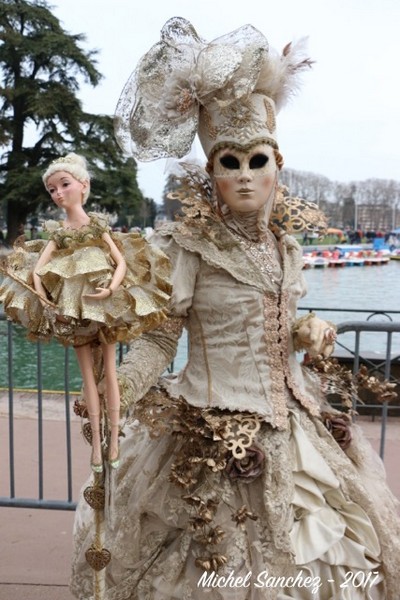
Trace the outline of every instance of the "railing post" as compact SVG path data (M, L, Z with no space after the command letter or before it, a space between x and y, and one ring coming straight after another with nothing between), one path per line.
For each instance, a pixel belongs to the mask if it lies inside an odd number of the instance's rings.
M13 378L13 339L12 324L8 320L7 325L8 360L7 364L8 376L8 390L9 430L9 457L10 479L10 498L15 498L15 481L14 458L14 400L13 391L14 387Z
M386 436L386 429L388 413L388 402L384 402L382 408L382 421L381 428L380 451L380 456L382 460L384 460L384 456ZM384 376L385 380L389 381L390 377L391 350L392 344L392 333L390 330L387 334L387 345L386 350L385 371Z
M38 341L36 345L37 349L37 382L38 414L38 458L39 462L38 467L38 494L39 500L43 500L43 406L42 373L42 350L41 343Z
M64 378L65 400L66 433L67 466L67 486L68 502L72 502L72 455L71 432L70 400L69 381L69 347L66 347L64 357Z

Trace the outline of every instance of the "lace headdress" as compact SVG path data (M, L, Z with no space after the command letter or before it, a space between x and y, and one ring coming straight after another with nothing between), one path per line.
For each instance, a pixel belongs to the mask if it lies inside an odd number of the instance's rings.
M277 149L276 128L276 113L297 89L299 73L312 64L305 54L304 40L286 46L281 55L271 49L264 35L251 25L246 25L208 43L199 36L190 22L180 17L174 17L165 24L161 32L161 39L142 58L125 86L116 109L115 128L117 140L124 151L142 161L171 157L180 158L188 154L197 132L207 157L219 146L229 144L247 146L256 142L267 142Z
M161 38L142 58L124 88L116 109L115 130L117 140L124 151L142 161L171 157L181 158L189 153L196 134L198 134L208 160L220 146L249 147L257 143L267 143L277 149L276 114L299 87L299 74L313 63L305 54L305 39L286 45L281 54L270 47L264 35L251 25L246 25L208 43L199 36L190 22L180 17L173 17L162 27ZM283 230L290 233L302 231L323 231L326 227L326 220L315 204L279 193L270 220L270 227L276 231ZM199 197L211 199L211 181L205 171L191 166L185 176L179 177L180 191L176 198L185 197L185 204L194 205L194 215L199 211L198 188L202 189Z

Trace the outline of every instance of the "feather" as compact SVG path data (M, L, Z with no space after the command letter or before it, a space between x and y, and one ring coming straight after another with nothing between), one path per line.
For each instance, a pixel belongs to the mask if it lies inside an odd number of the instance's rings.
M255 90L262 92L274 100L277 113L299 89L301 84L301 75L304 70L312 67L313 61L307 55L306 47L308 38L302 38L295 42L289 42L283 49L281 54L271 48L262 66Z

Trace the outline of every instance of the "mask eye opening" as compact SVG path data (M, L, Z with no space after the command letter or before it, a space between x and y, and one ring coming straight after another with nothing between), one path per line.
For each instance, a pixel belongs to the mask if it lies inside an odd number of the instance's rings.
M251 157L249 164L250 169L260 169L264 167L268 162L270 158L266 155L261 153L258 153Z
M240 162L235 156L228 154L221 157L220 157L219 161L222 166L227 169L232 170L239 169L240 167Z

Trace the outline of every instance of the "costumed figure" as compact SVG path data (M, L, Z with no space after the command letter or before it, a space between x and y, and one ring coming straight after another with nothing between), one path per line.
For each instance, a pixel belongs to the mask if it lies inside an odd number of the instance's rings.
M161 226L152 239L171 259L173 288L169 320L135 340L118 371L123 405L129 408L132 419L120 448L124 467L117 470L110 515L104 530L103 551L110 553L101 588L95 588L87 558L95 527L87 490L77 509L74 536L75 549L71 590L78 599L135 600L270 600L398 600L399 530L397 503L386 484L382 464L348 415L329 406L325 391L335 389L335 374L301 365L295 351L305 349L308 356L330 356L335 338L335 327L312 314L296 319L296 302L305 294L301 248L289 232L320 221L318 209L286 196L277 185L282 160L276 137L276 112L297 87L299 73L311 66L301 43L286 46L281 56L273 51L262 34L249 24L207 44L186 20L175 17L165 24L160 41L144 56L122 93L116 116L116 132L120 145L142 161L171 156L180 158L188 153L197 131L208 159L206 171L190 164L182 165L181 186L172 196L181 200L183 217ZM188 360L183 370L177 374L161 375L173 359L183 327L188 333Z
M84 414L89 418L92 449L91 468L96 474L103 471L103 446L107 446L107 460L112 469L119 467L120 395L116 371L116 342L128 342L147 330L160 324L167 316L167 308L170 297L169 262L166 256L156 248L152 248L139 234L112 234L105 215L85 212L83 207L90 193L90 178L85 159L77 154L71 153L53 161L43 175L43 182L53 201L66 215L64 222L46 221L45 226L49 240L26 241L18 239L2 270L5 276L0 288L0 300L9 319L28 328L28 339L45 341L53 338L64 344L74 347L83 379L84 393ZM107 430L103 432L102 406L97 385L96 366L92 350L100 345L104 370Z

